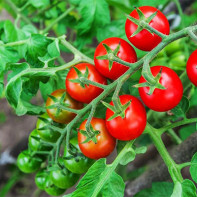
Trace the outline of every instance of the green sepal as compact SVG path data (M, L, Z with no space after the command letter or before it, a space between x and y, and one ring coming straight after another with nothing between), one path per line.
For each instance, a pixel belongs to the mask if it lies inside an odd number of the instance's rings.
M123 119L125 118L125 112L127 108L128 108L131 103L131 101L128 101L126 104L122 105L120 101L121 100L118 100L120 108L121 108L121 111L116 111L118 110L114 107L116 106L113 106L103 101L101 101L103 105L110 109L110 110L114 112L114 114L106 121L110 121L119 116Z
M80 78L84 78L88 79L89 71L87 66L86 65L86 70L84 74L77 68L75 67L73 67L77 74L78 78L76 79L69 79L70 82L71 80L71 82L80 84L81 87L84 88L87 86L89 86L89 84L87 84L81 81Z

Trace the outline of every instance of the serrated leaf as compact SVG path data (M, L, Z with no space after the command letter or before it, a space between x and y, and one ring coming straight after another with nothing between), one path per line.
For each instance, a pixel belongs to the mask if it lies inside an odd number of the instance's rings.
M50 1L48 0L29 0L30 3L36 8L44 7L50 4Z
M79 12L81 16L81 18L78 22L78 27L77 25L78 32L80 35L88 32L91 30L95 31L96 30L95 26L96 27L100 26L101 27L109 23L110 21L110 17L109 8L107 2L104 0L88 0L84 1L80 1L80 3L78 7Z

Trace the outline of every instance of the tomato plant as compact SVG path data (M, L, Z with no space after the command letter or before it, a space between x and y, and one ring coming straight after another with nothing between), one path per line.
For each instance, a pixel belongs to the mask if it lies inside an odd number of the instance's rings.
M97 57L106 55L108 53L107 52L103 45L104 44L108 45L112 51L114 51L118 48L116 47L120 47L118 51L116 53L119 58L127 62L132 63L136 62L137 60L137 56L135 51L131 45L123 39L115 37L111 37L113 38L108 38L102 41L97 47L95 51L94 58L95 66L98 71L104 76L111 79L115 80L116 79L126 72L129 68L121 64L114 62L113 63L110 69L110 65L109 60L101 60L97 59Z
M183 94L183 86L181 81L177 74L171 69L167 67L163 66L155 66L150 68L153 75L154 76L156 76L160 71L161 73L161 77L159 81L159 83L165 87L165 89L160 89L156 88L153 93L154 94L148 95L150 87L143 87L139 88L139 93L142 100L146 106L153 110L163 112L161 111L166 111L170 110L176 106L178 105L182 98ZM139 81L139 83L143 83L147 81L142 76Z
M141 50L148 51L152 50L154 48L161 42L162 38L159 36L153 33L153 34L149 32L145 29L141 30L137 35L132 36L135 31L136 31L138 27L139 26L134 23L128 18L126 21L125 28L125 30L127 37L132 44L136 47ZM154 7L148 6L142 6L138 8L145 17L146 18L150 17L153 13L157 12L155 17L149 22L149 25L153 28L166 35L169 35L170 29L169 23L165 15L159 10ZM135 10L130 13L130 16L134 18L139 20L139 15L137 11Z
M89 80L102 84L107 84L107 82L105 78L97 71L93 65L86 63L82 63L78 64L73 68L70 69L66 78L66 88L71 97L81 102L88 103L90 102L100 94L103 90L100 88L96 87L92 85L86 85L82 83L78 82L74 82L71 80L79 80L79 76L80 77L76 70L77 69L81 72L81 76L82 75Z
M68 108L77 109L81 109L83 106L83 104L76 101L70 97L66 91L67 90L61 89L57 89L59 90L56 90L51 94L52 98L50 97L49 96L46 102L46 107L48 107L52 106L56 104L56 102L60 102L61 98L63 98L63 102L59 104L61 104L68 107ZM54 106L54 108L48 108L47 111L48 114L51 119L56 122L61 123L67 124L68 123L77 115L73 113L65 110L61 110L59 111L61 112L57 113L58 108Z
M78 143L78 139L76 138L72 138L70 141L71 146L73 147L76 155L78 155L78 157L72 157L72 156L69 152L66 146L64 152L64 157L68 157L64 160L64 163L65 167L73 173L80 174L85 173L89 168L92 164L93 162L94 161L84 156L81 156L81 152Z
M85 156L92 159L99 159L105 157L107 157L114 149L116 144L116 140L110 135L106 127L104 119L94 118L91 121L91 125L93 129L99 132L101 132L96 136L97 140L97 143L94 143L91 139L91 141L85 143L85 141L87 138L87 136L83 135L82 132L78 132L78 141L80 149ZM79 129L83 131L86 130L85 126L87 122L87 120L86 120L80 125Z
M136 138L140 136L144 130L146 125L146 111L143 105L136 97L129 95L121 95L119 98L122 105L126 104L127 102L131 101L130 105L128 107L125 111L125 117L123 118L119 116L111 120L107 120L115 113L111 110L107 108L106 115L106 124L107 128L111 135L117 139L122 140L131 140ZM112 101L109 105L114 105Z
M197 86L197 59L196 61L197 54L197 50L195 50L190 56L188 60L186 70L187 70L187 74L192 83L196 86Z
M63 197L87 196L131 196L140 197L144 196L187 197L197 197L196 186L193 182L197 182L196 125L197 88L191 83L196 84L196 57L197 25L193 22L197 15L196 1L190 6L191 1L181 1L175 0L172 7L171 1L128 1L94 0L83 1L41 0L37 1L29 0L1 0L0 5L0 12L5 9L15 21L6 20L0 21L0 96L9 103L13 110L11 114L16 113L24 122L34 116L38 118L35 130L29 123L25 132L30 134L28 141L28 150L22 151L20 141L17 145L12 144L14 148L9 151L5 147L6 140L1 143L3 152L0 158L0 170L5 181L1 187L0 196L5 196L10 188L14 185L16 196L22 196L17 183L26 181L28 177L20 176L22 172L29 173L37 172L35 178L36 186L51 196L65 195ZM14 124L14 131L17 135L9 135L18 143L19 136L24 136L23 129L19 130L14 119L9 126ZM18 167L4 168L8 163L14 163L14 158L18 153L18 158L16 163ZM2 113L0 113L0 122L2 130L9 127L3 127L10 119L2 123ZM24 190L34 194L33 187ZM9 132L0 132L3 136L13 130L13 125ZM190 167L188 171L183 173L184 167ZM70 189L80 179L75 189ZM169 144L172 150L168 153L168 149ZM126 37L130 41L131 45L127 42ZM8 174L7 169L12 170Z

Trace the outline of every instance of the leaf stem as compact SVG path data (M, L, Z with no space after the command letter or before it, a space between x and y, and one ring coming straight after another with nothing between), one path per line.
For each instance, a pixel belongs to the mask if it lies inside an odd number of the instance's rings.
M52 28L54 28L52 27L68 15L74 8L73 6L71 7L64 12L63 13L62 15L61 15L53 21L51 22L49 26L48 26L43 30L40 31L41 34L45 34L46 33Z
M161 135L159 134L159 130L154 128L148 123L147 124L146 131L150 136L154 144L158 151L165 163L168 168L169 172L174 183L178 182L176 181L182 182L183 179L180 171L177 165L171 157L168 152L161 138Z

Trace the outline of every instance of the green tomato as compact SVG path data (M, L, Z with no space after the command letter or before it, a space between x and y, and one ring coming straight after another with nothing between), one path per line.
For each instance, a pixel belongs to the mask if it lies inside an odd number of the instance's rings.
M52 182L58 187L63 189L67 189L73 186L78 180L80 176L79 174L75 174L71 172L65 168L66 169L61 170L61 169L53 171L52 170L50 174Z
M21 152L18 157L17 160L17 165L22 172L27 173L31 173L37 171L39 169L42 162L42 160L38 157L37 156L31 157L28 151L29 150L24 150L26 151Z
M58 196L63 194L66 190L64 189L59 188L53 184L52 180L51 180L50 176L47 176L46 179L45 185L45 189L46 193L47 193L52 196Z
M166 54L169 56L173 55L175 53L180 50L184 48L184 45L180 42L183 42L179 39L180 40L177 40L171 43L165 47Z
M173 69L183 70L186 66L187 61L185 56L183 52L181 51L179 51L175 53L174 52L173 57L172 55L169 62L169 66Z
M35 128L31 133L29 137L29 145L32 151L48 151L52 149L52 147L46 146L45 146L42 144L41 144L39 140L37 140L34 138L32 137L36 137L40 138L40 136Z
M46 179L48 175L46 171L44 170L42 170L38 172L35 177L35 182L38 188L42 190L46 189L45 188L46 183Z
M60 137L60 133L57 131L56 131L49 129L43 129L41 128L46 127L47 124L43 121L39 119L38 119L36 127L39 135L40 135L41 139L42 139L49 142L56 142L59 137ZM47 113L44 114L39 117L41 117L47 119L49 122L54 123L50 117L49 117Z
M76 158L72 158L68 160L64 160L64 164L67 169L74 173L79 174L85 173L94 162L95 161L84 156ZM78 145L78 139L76 138L72 138L70 141L70 142L77 150L78 151L81 153L81 152ZM64 153L64 157L68 157L73 156L67 151L67 147L65 147Z

